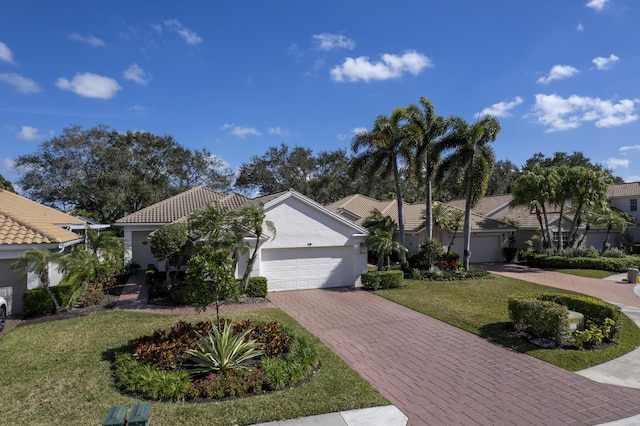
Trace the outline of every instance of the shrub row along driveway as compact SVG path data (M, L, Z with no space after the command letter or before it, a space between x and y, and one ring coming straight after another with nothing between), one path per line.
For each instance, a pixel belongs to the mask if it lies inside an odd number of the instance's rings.
M295 291L270 293L270 300L312 332L380 391L409 417L409 425L463 424L468 425L579 425L594 425L640 414L640 390L600 384L528 356L505 348L362 290L340 289Z

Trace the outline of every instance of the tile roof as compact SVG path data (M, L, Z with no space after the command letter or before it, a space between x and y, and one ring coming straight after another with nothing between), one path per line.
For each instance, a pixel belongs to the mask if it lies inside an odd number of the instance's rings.
M360 225L370 216L372 211L376 209L385 215L390 216L397 224L398 218L397 204L396 200L380 201L374 199L360 194L356 194L344 198L326 206L326 208ZM417 232L425 227L424 213L426 208L425 203L413 204L404 203L403 207L405 226L405 231L410 232ZM471 223L472 230L495 230L508 227L501 222L474 212L472 212ZM457 209L454 205L449 207Z
M78 234L64 228L65 226L78 225L85 225L84 221L11 192L0 190L0 245L37 244L60 244L72 242L80 238Z
M499 209L507 205L513 198L511 194L506 194L502 195L496 195L483 197L473 209L474 212L486 215ZM456 207L464 211L465 205L465 199L458 199L456 200L451 200L445 204Z
M640 182L630 182L632 183L614 184L610 185L607 192L607 196L609 199L614 198L640 198Z
M142 223L153 224L171 223L178 220L184 221L189 216L196 211L204 207L217 203L221 208L231 210L236 208L247 202L250 198L235 193L228 195L221 193L205 187L194 187L184 192L154 204L117 220L116 223L121 224L140 224Z

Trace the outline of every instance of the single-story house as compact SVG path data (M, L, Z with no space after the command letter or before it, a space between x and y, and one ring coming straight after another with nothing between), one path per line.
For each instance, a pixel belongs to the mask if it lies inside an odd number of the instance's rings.
M162 270L163 266L151 253L149 241L151 233L162 226L177 221L184 221L192 214L203 207L213 204L227 210L238 209L251 204L259 204L263 206L266 221L273 223L277 232L272 236L267 229L260 242L258 253L251 275L268 277L268 291L335 287L360 285L360 275L367 270L367 256L365 242L368 232L360 226L334 213L312 200L293 190L252 199L236 194L227 195L202 187L196 187L117 220L115 226L123 226L127 261L134 262L146 267L150 262ZM248 252L239 260L236 276L241 277L247 264ZM253 246L255 242L255 235L248 233L244 238Z
M627 213L635 217L636 223L640 223L640 213L638 204L638 200L640 200L640 182L629 182L631 183L626 183L610 185L608 189L607 196L611 207ZM640 242L640 226L637 226L627 228L633 242Z
M516 229L500 221L478 214L474 211L471 218L471 239L470 243L471 259L472 263L503 261L502 249L508 246L509 238ZM360 194L355 194L337 201L328 205L328 209L360 226L376 209L384 215L389 216L398 224L397 200L380 201ZM403 203L406 246L410 253L418 252L421 244L427 239L425 217L426 207L424 203ZM435 227L433 238L437 240L446 248L453 239L452 251L461 255L464 249L463 231L462 226L456 234ZM455 206L447 206L451 209L460 209Z
M38 203L6 190L0 190L0 295L8 301L8 314L22 314L22 298L25 290L36 288L39 284L37 277L33 275L21 278L19 274L11 269L11 265L29 249L43 249L62 252L69 251L71 247L84 241L83 236L73 231L87 228L87 223L83 220ZM49 269L49 275L52 285L57 285L62 277L56 265L51 265Z

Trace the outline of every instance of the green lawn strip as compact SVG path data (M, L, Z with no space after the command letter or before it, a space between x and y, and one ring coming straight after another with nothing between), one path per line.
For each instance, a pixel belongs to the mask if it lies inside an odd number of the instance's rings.
M408 288L376 291L380 296L459 328L525 353L570 371L575 371L587 368L618 357L636 348L640 343L640 329L624 314L619 345L596 351L564 350L550 350L541 348L509 335L508 298L512 295L543 292L548 293L573 294L571 292L496 275L490 279L448 281L423 281L405 280Z
M0 341L0 387L5 390L0 396L4 417L26 425L59 424L101 424L109 408L114 405L133 405L146 402L151 402L152 424L173 425L241 425L389 404L374 388L293 319L278 309L260 309L251 311L225 313L223 317L235 319L278 320L288 329L305 335L319 347L321 367L311 380L296 389L233 400L205 403L147 401L120 393L115 387L111 369L111 362L114 351L123 350L130 340L160 328L169 328L180 319L188 321L215 320L214 312L181 316L119 311L112 311L80 318L31 325L14 329Z
M582 277L602 279L614 274L610 271L597 270L569 269L556 269L555 272L558 272L573 275Z

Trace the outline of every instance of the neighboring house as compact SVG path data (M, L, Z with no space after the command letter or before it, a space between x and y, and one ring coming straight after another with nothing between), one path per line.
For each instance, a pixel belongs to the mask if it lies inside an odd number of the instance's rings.
M87 223L80 219L43 205L8 191L0 190L0 295L8 301L8 314L22 314L22 298L25 290L36 288L39 284L37 277L33 275L23 278L11 269L11 265L29 249L44 249L62 252L67 251L73 246L83 241L83 236L72 231L87 228ZM57 285L62 277L55 264L49 267L49 276L53 285Z
M627 213L635 217L636 223L640 223L640 212L639 208L640 192L640 182L631 182L633 183L614 184L609 187L607 194L611 207ZM634 242L640 241L640 226L635 226L627 228Z
M360 275L367 270L367 258L365 242L367 230L328 210L312 200L292 190L277 194L251 199L238 194L225 195L203 187L197 187L117 220L115 225L123 227L128 260L144 266L152 262L160 269L164 266L151 254L149 246L149 235L161 226L177 221L185 221L192 214L203 207L213 204L227 210L237 209L250 204L262 204L265 214L265 220L273 223L276 230L275 236L270 234L266 227L251 275L267 277L269 291L347 286L360 285ZM249 253L245 253L239 260L236 276L243 276ZM255 236L249 232L244 238L254 247Z
M542 249L542 230L534 209L527 206L510 206L512 194L503 195L489 196L482 198L474 208L474 212L489 218L501 221L507 220L516 222L519 230L515 235L516 239L515 247L521 249L528 248L527 241L536 241L535 249ZM569 230L573 217L570 213L570 205L566 206L563 212L562 225L560 229L560 213L558 205L547 206L547 217L553 240L557 244L559 237L559 232L562 232L563 243L566 247L569 242ZM607 237L605 228L591 224L586 237L586 245L601 249L604 242ZM607 239L611 247L619 247L622 239L620 230L613 230ZM465 200L454 200L446 203L451 206L464 208ZM586 225L581 225L578 229L578 236L584 235ZM617 207L613 202L612 207Z
M472 212L471 223L471 261L475 263L484 262L493 262L503 260L502 249L508 245L509 237L516 229L497 220ZM328 209L360 226L376 209L384 215L390 217L398 224L397 200L380 201L360 194L356 194L344 198L327 206ZM417 252L422 244L427 238L425 220L425 203L414 204L404 203L405 242L408 250L412 253ZM452 251L462 255L464 247L463 229L462 225L456 235L441 229L434 229L433 238L437 240L446 248L453 238ZM455 205L450 208L459 209Z

